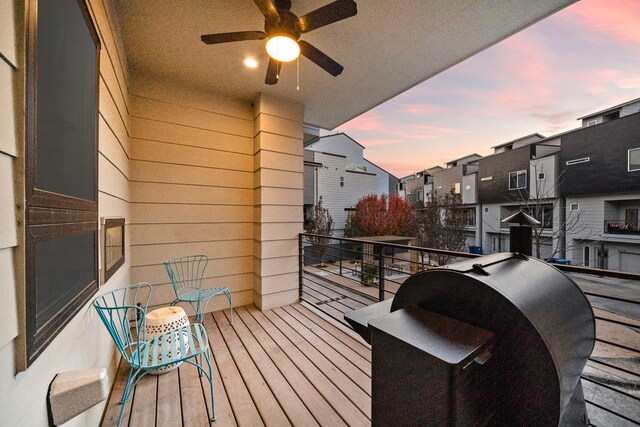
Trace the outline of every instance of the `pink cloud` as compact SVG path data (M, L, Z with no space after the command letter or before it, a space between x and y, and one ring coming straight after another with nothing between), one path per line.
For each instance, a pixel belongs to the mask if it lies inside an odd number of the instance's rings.
M435 113L440 112L444 110L442 107L434 105L424 104L400 104L398 107L403 111L409 114L417 116L427 116L432 115Z
M347 132L352 131L375 132L385 131L387 128L382 117L378 114L373 112L368 112L351 120L338 128L339 131Z
M573 19L578 18L580 23L586 27L607 33L609 37L614 37L620 42L636 45L640 44L640 2L637 0L617 0L613 6L610 0L593 0L589 1L582 1L571 7L567 11L566 19Z

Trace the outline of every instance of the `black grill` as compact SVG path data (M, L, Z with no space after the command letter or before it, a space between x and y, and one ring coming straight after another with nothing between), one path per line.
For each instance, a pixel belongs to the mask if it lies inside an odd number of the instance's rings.
M392 300L349 313L345 317L368 342L372 342L373 360L372 388L373 424L442 425L526 425L537 426L582 425L587 423L580 376L595 343L595 319L587 298L573 281L557 269L537 259L517 254L493 254L418 273L407 279ZM421 368L406 370L406 363ZM398 352L413 354L409 359Z

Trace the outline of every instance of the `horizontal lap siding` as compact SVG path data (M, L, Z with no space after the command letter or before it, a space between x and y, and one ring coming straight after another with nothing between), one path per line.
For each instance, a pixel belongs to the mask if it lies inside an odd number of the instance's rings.
M178 90L162 83L141 80L134 85L132 103L131 184L133 223L131 228L132 248L132 280L150 282L154 287L151 304L155 306L171 302L175 296L162 262L168 258L205 253L210 259L205 276L205 286L226 286L232 292L235 304L251 304L253 289L252 277L253 267L253 175L252 138L253 124L250 105L243 106L231 101L210 97L184 89ZM218 298L207 309L224 308L226 299Z
M0 391L0 414L9 425L47 425L46 395L52 379L56 373L75 370L109 367L109 379L114 377L114 348L112 342L89 302L82 308L33 364L24 372L15 377L16 365L14 361L22 352L19 341L14 339L22 328L15 315L24 298L24 290L14 278L23 275L23 228L17 225L23 213L15 207L24 203L24 195L20 194L24 179L23 175L15 176L14 166L24 164L23 106L14 104L24 90L19 78L23 70L24 43L21 37L23 19L20 2L0 1L0 89L0 181L10 185L0 185L0 275L3 279L0 285L0 298L3 302L4 319L0 326ZM100 293L130 283L129 267L130 181L130 139L129 106L126 65L122 56L124 52L118 34L113 33L118 27L110 21L113 13L109 0L89 0L87 5L101 40L99 87L98 136L98 158L99 176L98 191L99 217L124 217L126 225L125 253L127 261L108 282L101 285ZM104 406L102 402L64 425L74 426L98 425ZM103 254L100 248L101 268Z

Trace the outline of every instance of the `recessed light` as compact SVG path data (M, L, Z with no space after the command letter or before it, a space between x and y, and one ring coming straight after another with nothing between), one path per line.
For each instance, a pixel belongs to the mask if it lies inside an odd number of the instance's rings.
M243 63L246 67L251 68L257 68L258 64L258 63L255 59L251 58L246 58L243 61Z

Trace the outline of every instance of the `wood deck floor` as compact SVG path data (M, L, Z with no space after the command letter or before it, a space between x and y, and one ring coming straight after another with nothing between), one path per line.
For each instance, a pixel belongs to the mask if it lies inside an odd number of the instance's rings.
M261 312L252 306L237 308L233 326L228 321L228 310L207 315L204 321L213 354L214 389L217 420L214 426L312 426L316 425L337 426L344 425L359 426L370 425L371 413L371 348L335 323L328 321L302 303L289 306ZM123 426L204 426L209 424L209 389L207 380L198 376L196 368L186 365L165 375L143 377L127 404ZM118 403L125 385L129 366L122 362L102 421L104 426L115 425L121 407Z

